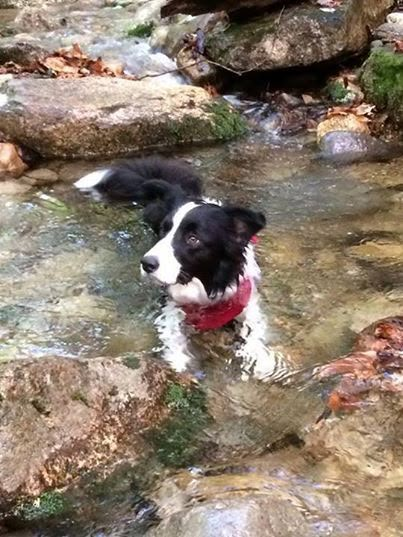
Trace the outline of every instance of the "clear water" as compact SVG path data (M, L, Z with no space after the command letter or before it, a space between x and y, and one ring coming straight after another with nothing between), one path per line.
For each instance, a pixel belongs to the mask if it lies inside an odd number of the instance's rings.
M268 319L270 347L284 356L290 368L310 372L310 368L348 351L356 332L383 316L403 313L403 277L402 160L386 164L363 164L340 168L317 161L311 148L297 141L279 146L259 136L221 147L194 150L180 154L199 169L209 195L258 208L266 213L268 226L260 235L258 258L263 271L261 290L263 306ZM154 323L160 309L159 291L140 279L139 259L153 241L152 233L142 224L140 211L98 204L83 197L71 187L71 181L95 167L96 163L50 163L66 181L50 189L36 190L19 197L1 196L0 207L0 360L61 355L73 357L118 356L133 352L143 361L160 354ZM223 331L195 336L209 411L214 418L205 431L206 439L214 448L200 455L198 463L231 465L264 451L266 447L311 425L323 410L321 387L313 386L307 373L298 384L285 386L254 380L243 381L231 363L233 340L230 333ZM354 512L366 518L374 507L373 484L355 483L350 475L323 476L311 467L304 468L304 479L298 477L296 447L278 453L274 471L272 456L248 464L263 467L268 476L277 477L278 488L289 487L298 491L307 510L316 513L320 535L327 535L330 518L345 536L355 524ZM121 521L122 510L127 509L124 527L102 535L124 535L134 520L130 501L113 507L98 506L104 516ZM395 512L396 499L378 496L378 505L395 515L392 530L380 535L399 535L402 522Z

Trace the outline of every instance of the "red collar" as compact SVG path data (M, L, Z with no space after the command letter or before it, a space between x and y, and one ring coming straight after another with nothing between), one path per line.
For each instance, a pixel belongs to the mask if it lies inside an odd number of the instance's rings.
M252 291L252 283L250 279L245 279L240 283L236 292L230 299L218 302L216 304L205 306L194 304L183 305L182 308L186 315L185 322L191 325L195 328L202 331L207 330L217 329L227 324L241 314L249 302Z
M186 316L184 321L200 331L207 330L218 329L229 323L242 313L249 301L252 293L253 285L251 279L244 279L240 283L236 292L230 299L207 306L203 306L196 304L181 305ZM253 236L249 242L254 245L257 244L259 240L257 236Z

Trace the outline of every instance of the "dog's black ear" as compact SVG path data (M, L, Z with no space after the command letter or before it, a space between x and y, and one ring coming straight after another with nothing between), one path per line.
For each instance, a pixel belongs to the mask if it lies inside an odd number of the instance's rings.
M252 237L260 231L266 224L266 219L263 213L244 208L232 207L225 207L224 209L226 212L233 220L236 236L238 241L244 243L248 243Z

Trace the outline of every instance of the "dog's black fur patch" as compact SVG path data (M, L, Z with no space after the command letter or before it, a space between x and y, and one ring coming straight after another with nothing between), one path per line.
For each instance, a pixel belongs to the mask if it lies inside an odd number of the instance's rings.
M204 203L193 209L182 221L173 238L173 250L182 268L178 283L186 284L194 277L198 278L203 284L209 297L213 298L224 291L229 284L237 282L243 273L244 257L245 248L253 236L265 226L265 219L262 214L246 209L220 206L208 203ZM162 235L170 230L173 214L169 214L162 223ZM188 237L195 238L198 242L189 244Z
M199 204L184 217L174 235L172 242L174 254L181 267L177 282L185 285L196 277L202 282L209 297L214 298L231 284L238 283L245 264L245 249L253 236L265 226L264 214L243 208L223 206L203 201L201 180L188 165L180 161L157 158L146 158L129 161L122 161L111 167L100 182L94 188L108 199L124 202L137 202L144 206L144 219L162 239L172 229L172 221L178 207L188 202L193 201ZM164 261L159 258L157 267ZM147 256L142 261L146 266Z
M95 189L108 199L123 202L136 202L145 206L144 217L145 221L158 233L162 221L168 213L187 199L200 199L202 195L202 186L201 181L192 168L183 161L153 157L123 161L119 162L112 166L101 182L96 185Z

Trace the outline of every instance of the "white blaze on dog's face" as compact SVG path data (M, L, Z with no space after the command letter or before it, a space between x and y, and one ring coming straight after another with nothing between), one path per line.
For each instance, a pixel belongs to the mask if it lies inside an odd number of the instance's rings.
M160 232L163 238L152 248L148 251L141 261L142 271L163 285L167 285L169 294L179 303L199 303L222 298L231 286L236 289L240 277L254 277L251 273L247 254L251 237L263 227L265 222L262 214L242 208L226 207L211 203L187 202L174 212L167 215L161 223Z
M180 207L173 217L172 223L172 227L165 237L155 244L143 257L141 270L143 275L149 275L163 285L171 285L176 284L181 271L182 267L174 253L173 239L182 221L188 213L199 205L193 202L189 202ZM147 269L147 260L151 263L150 270ZM153 262L157 268L153 270Z

